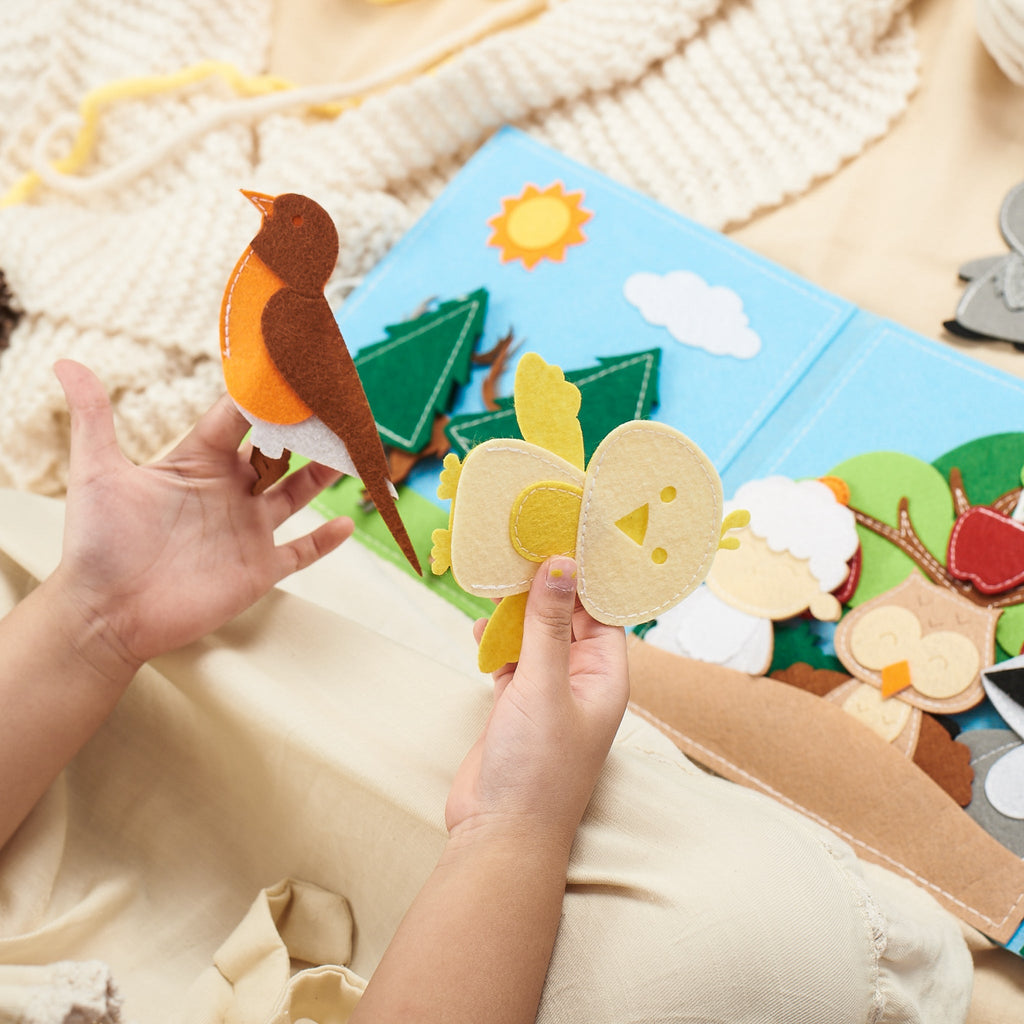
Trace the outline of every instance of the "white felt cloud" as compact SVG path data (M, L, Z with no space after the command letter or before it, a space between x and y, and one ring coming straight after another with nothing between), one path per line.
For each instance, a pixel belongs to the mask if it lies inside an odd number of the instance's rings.
M761 349L761 338L751 327L740 296L730 288L711 285L698 275L686 270L676 270L663 275L646 272L633 273L626 281L623 288L626 299L637 308L647 322L666 328L675 339L683 344L703 349L714 355L727 355L742 359L753 358Z

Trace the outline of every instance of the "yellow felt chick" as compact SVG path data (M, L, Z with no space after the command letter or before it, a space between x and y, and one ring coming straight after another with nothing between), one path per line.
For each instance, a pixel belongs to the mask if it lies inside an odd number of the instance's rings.
M446 459L438 496L452 499L448 529L435 531L432 570L439 575L450 568L458 585L472 594L501 600L481 639L479 665L487 672L519 657L526 595L538 565L550 555L565 554L578 560L578 599L598 621L627 626L650 620L684 598L704 579L725 532L739 523L732 521L723 528L721 483L715 470L700 448L678 431L658 422L632 421L614 429L599 445L584 473L583 438L579 423L580 392L559 369L532 352L522 357L515 377L514 408L523 439L491 439L472 449L461 463L454 455Z

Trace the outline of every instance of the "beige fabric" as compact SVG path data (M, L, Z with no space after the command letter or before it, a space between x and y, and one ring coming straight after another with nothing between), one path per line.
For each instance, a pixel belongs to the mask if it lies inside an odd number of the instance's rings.
M342 965L351 957L352 919L345 898L305 882L284 880L260 893L244 918L213 955L213 962L191 989L177 1018L184 1024L203 1021L244 1024L267 1019L267 1007L275 1007L270 1024L312 1018L319 1024L344 1021L357 1003L365 984ZM292 975L292 961L301 961L302 967Z
M461 673L392 638L293 594L276 592L216 635L145 667L118 708L0 855L0 962L29 963L58 959L100 959L110 965L125 997L125 1017L142 1022L287 1021L329 992L327 1008L313 1019L342 1021L444 843L443 806L452 775L488 713L489 687L468 665ZM628 715L574 847L563 919L539 1018L543 1022L681 1019L799 1022L961 1021L969 998L971 965L955 920L909 883L858 863L846 846L815 825L760 796L695 769L659 732ZM15 596L56 561L61 507L39 496L0 491L0 538L8 590ZM369 620L407 586L381 570L336 586L333 600ZM287 980L286 958L324 962L320 971ZM329 558L322 564L340 580L340 562ZM405 633L404 623L388 618L388 630Z

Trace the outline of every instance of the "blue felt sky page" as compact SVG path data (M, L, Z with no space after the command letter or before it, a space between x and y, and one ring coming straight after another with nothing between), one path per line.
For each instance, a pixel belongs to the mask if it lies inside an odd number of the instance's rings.
M821 475L851 457L875 451L896 451L929 462L970 440L1020 430L1024 427L1024 381L891 322L860 311L813 368L800 380L783 406L778 407L743 451L721 472L727 493L745 481L775 474L798 478Z
M385 338L385 326L411 318L426 300L447 301L482 287L490 294L481 352L512 328L520 347L497 387L499 396L511 395L515 360L529 350L569 371L595 366L596 358L660 348L659 403L651 418L671 424L694 439L723 473L855 313L855 307L679 215L511 129L502 130L472 158L418 222L345 302L338 317L352 352ZM480 367L459 394L453 414L484 410L481 384L488 370ZM424 496L434 501L439 465L429 461L409 481Z

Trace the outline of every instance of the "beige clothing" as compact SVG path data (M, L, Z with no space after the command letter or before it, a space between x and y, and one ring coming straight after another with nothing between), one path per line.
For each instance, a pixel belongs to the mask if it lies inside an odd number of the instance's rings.
M79 755L0 856L0 963L98 959L110 965L123 993L125 1018L142 1022L289 1021L308 1014L315 992L328 1001L313 1019L342 1021L443 847L443 806L455 769L480 729L489 707L489 686L472 668L468 621L451 630L453 610L351 545L319 564L310 589L333 577L333 604L348 606L348 616L279 590L214 635L145 667L109 721ZM564 912L539 1017L542 1022L639 1020L954 1022L966 1018L972 965L956 921L910 883L857 861L844 842L763 796L703 773L647 723L627 714L573 849ZM11 598L48 570L57 558L61 505L36 496L0 491L0 548ZM289 978L289 955L323 969ZM422 614L396 617L390 612L407 598L423 606ZM429 656L444 644L447 664Z

